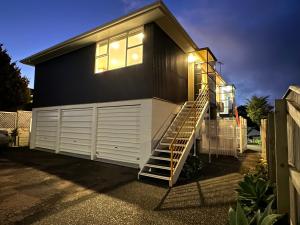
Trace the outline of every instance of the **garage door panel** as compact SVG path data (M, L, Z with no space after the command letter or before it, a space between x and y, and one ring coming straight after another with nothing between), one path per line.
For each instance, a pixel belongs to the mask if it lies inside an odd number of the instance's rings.
M138 139L139 142L139 134L135 133L109 133L99 132L97 135L98 138L112 138L129 139Z
M91 140L91 133L85 134L87 133L78 133L72 132L74 133L65 132L61 132L61 137L64 138L62 137L70 138L74 138L82 140L82 139L85 140Z
M73 151L77 151L90 153L90 145L82 145L78 143L74 144L66 143L61 143L61 149L69 149Z
M114 125L123 126L133 126L138 127L139 125L139 120L128 120L124 118L123 120L116 120L106 121L100 120L98 123L98 125L103 126L101 125L108 126Z
M58 115L58 110L39 110L37 113L37 118L44 117L57 117Z
M100 113L99 117L102 119L111 119L120 118L122 115L122 117L135 118L140 116L140 113L138 112L113 112L109 113Z
M37 126L40 127L57 127L58 125L58 121L45 121L41 122L37 121Z
M131 106L118 106L114 107L98 108L97 138L96 145L96 149L97 157L107 159L121 161L121 162L138 163L139 158L140 140L140 105L133 105Z
M71 116L69 117L62 117L62 122L69 122L67 121L74 122L89 122L91 118L91 116Z
M36 132L36 136L40 136L55 137L56 138L57 133L55 131L43 130L37 130Z
M40 117L40 115L37 119L37 122L49 122L53 121L57 122L58 118L57 116L53 116L45 117L47 116Z
M56 132L57 131L57 127L38 127L37 126L36 131L47 131Z
M42 136L37 135L36 138L36 140L40 141L55 142L56 142L56 136L50 136L46 135Z
M77 128L91 128L92 122L70 122L62 121L62 127Z
M87 116L91 117L93 112L92 113L92 108L84 108L80 109L68 109L62 110L62 117L82 117Z
M66 109L62 110L61 117L60 143L60 151L78 154L90 154L91 149L92 127L92 108L81 108L79 109Z
M71 138L61 137L60 139L60 143L68 143L73 144L77 143L81 145L90 145L91 143L92 142L88 139L83 139Z
M74 127L76 128L72 127L73 128L65 127L61 127L61 132L72 133L76 133L89 134L91 131L89 127L83 128L78 128Z
M35 145L36 147L52 149L53 151L56 147L56 138L58 126L58 110L41 110L36 112L36 117L37 123L36 121Z

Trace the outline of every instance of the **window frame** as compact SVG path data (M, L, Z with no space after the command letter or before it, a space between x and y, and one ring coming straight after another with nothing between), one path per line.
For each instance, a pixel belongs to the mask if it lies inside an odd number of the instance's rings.
M133 36L140 33L144 34L144 28L145 27L142 26L135 28L118 34L108 38L100 40L101 41L96 42L95 59L94 73L96 74L100 74L105 72L119 69L132 66L138 65L143 63L144 48L143 47L144 43L143 38L141 43L128 47L128 41L129 37ZM125 65L121 67L112 69L109 69L110 56L109 52L109 48L110 44L115 40L119 38L117 37L124 37L126 38L125 57ZM140 46L142 46L142 61L143 62L130 65L128 65L128 59L127 61L128 55L128 50ZM107 63L106 67L107 69L103 71L97 71L97 59L99 59L103 57L107 57ZM98 49L98 45L102 43L106 43L107 44L106 53L107 54L97 55Z

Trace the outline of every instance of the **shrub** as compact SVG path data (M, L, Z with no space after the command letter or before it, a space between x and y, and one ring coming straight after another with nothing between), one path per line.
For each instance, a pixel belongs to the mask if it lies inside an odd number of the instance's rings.
M200 176L201 173L200 173L203 167L203 164L199 156L197 156L189 155L184 166L182 171L181 174L182 177L188 179L194 179Z
M243 178L245 179L239 183L239 188L237 189L238 195L238 200L248 216L253 216L257 210L261 210L262 211L273 201L275 197L274 192L274 187L270 182L265 180L262 178L252 175L247 175Z
M274 202L270 202L263 212L262 214L260 210L258 210L252 218L248 219L245 212L244 211L240 204L238 202L237 204L236 211L232 208L229 209L229 224L232 225L272 225L276 223L282 216L283 215L277 214L273 214L272 211L272 203Z

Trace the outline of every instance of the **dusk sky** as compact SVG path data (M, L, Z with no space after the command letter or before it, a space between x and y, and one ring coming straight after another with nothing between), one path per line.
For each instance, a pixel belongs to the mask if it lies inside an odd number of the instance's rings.
M199 47L210 47L220 62L224 63L222 70L223 75L229 83L234 83L237 89L238 104L242 104L253 95L269 95L271 101L282 96L290 84L300 84L300 0L226 0L219 1L197 0L165 0L164 2L195 41ZM153 2L144 0L125 0L95 1L53 0L45 1L29 0L23 1L11 0L1 2L0 25L0 41L8 51L14 61L17 61L88 30L126 14L135 9ZM34 68L17 63L23 74L30 79L30 87L34 86Z

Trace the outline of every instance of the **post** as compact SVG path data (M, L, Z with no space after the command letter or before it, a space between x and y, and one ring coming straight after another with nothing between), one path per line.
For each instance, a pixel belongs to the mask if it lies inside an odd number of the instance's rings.
M240 127L240 131L239 129L240 133L239 131L240 139L239 138L240 141L240 153L243 153L243 134L242 129L243 121L243 117L241 116L239 117L240 125L239 123Z
M289 180L288 157L287 133L287 107L286 100L281 99L279 100L275 100L275 149L276 171L276 175L277 197L277 203L278 213L284 214L285 213L289 213L289 206L290 202L289 195Z
M62 110L60 106L58 109L58 123L56 137L56 146L55 153L59 153L60 149L60 143L61 129L62 123L61 125L62 121Z
M262 119L261 122L260 130L261 136L261 155L264 160L268 159L267 158L266 145L267 145L266 141L267 143L266 135L267 129L266 131L267 127L267 121L266 119Z
M194 152L193 156L196 156L196 120L197 122L196 117L196 108L195 106L194 113ZM200 91L199 94L200 96Z
M268 114L267 134L267 140L268 144L267 153L268 171L268 175L271 182L276 182L276 170L275 151L275 139L274 120L274 113L272 112Z
M208 131L208 141L209 155L209 163L211 163L211 155L210 140L210 103L208 107L209 107L209 112L208 110L209 116Z

